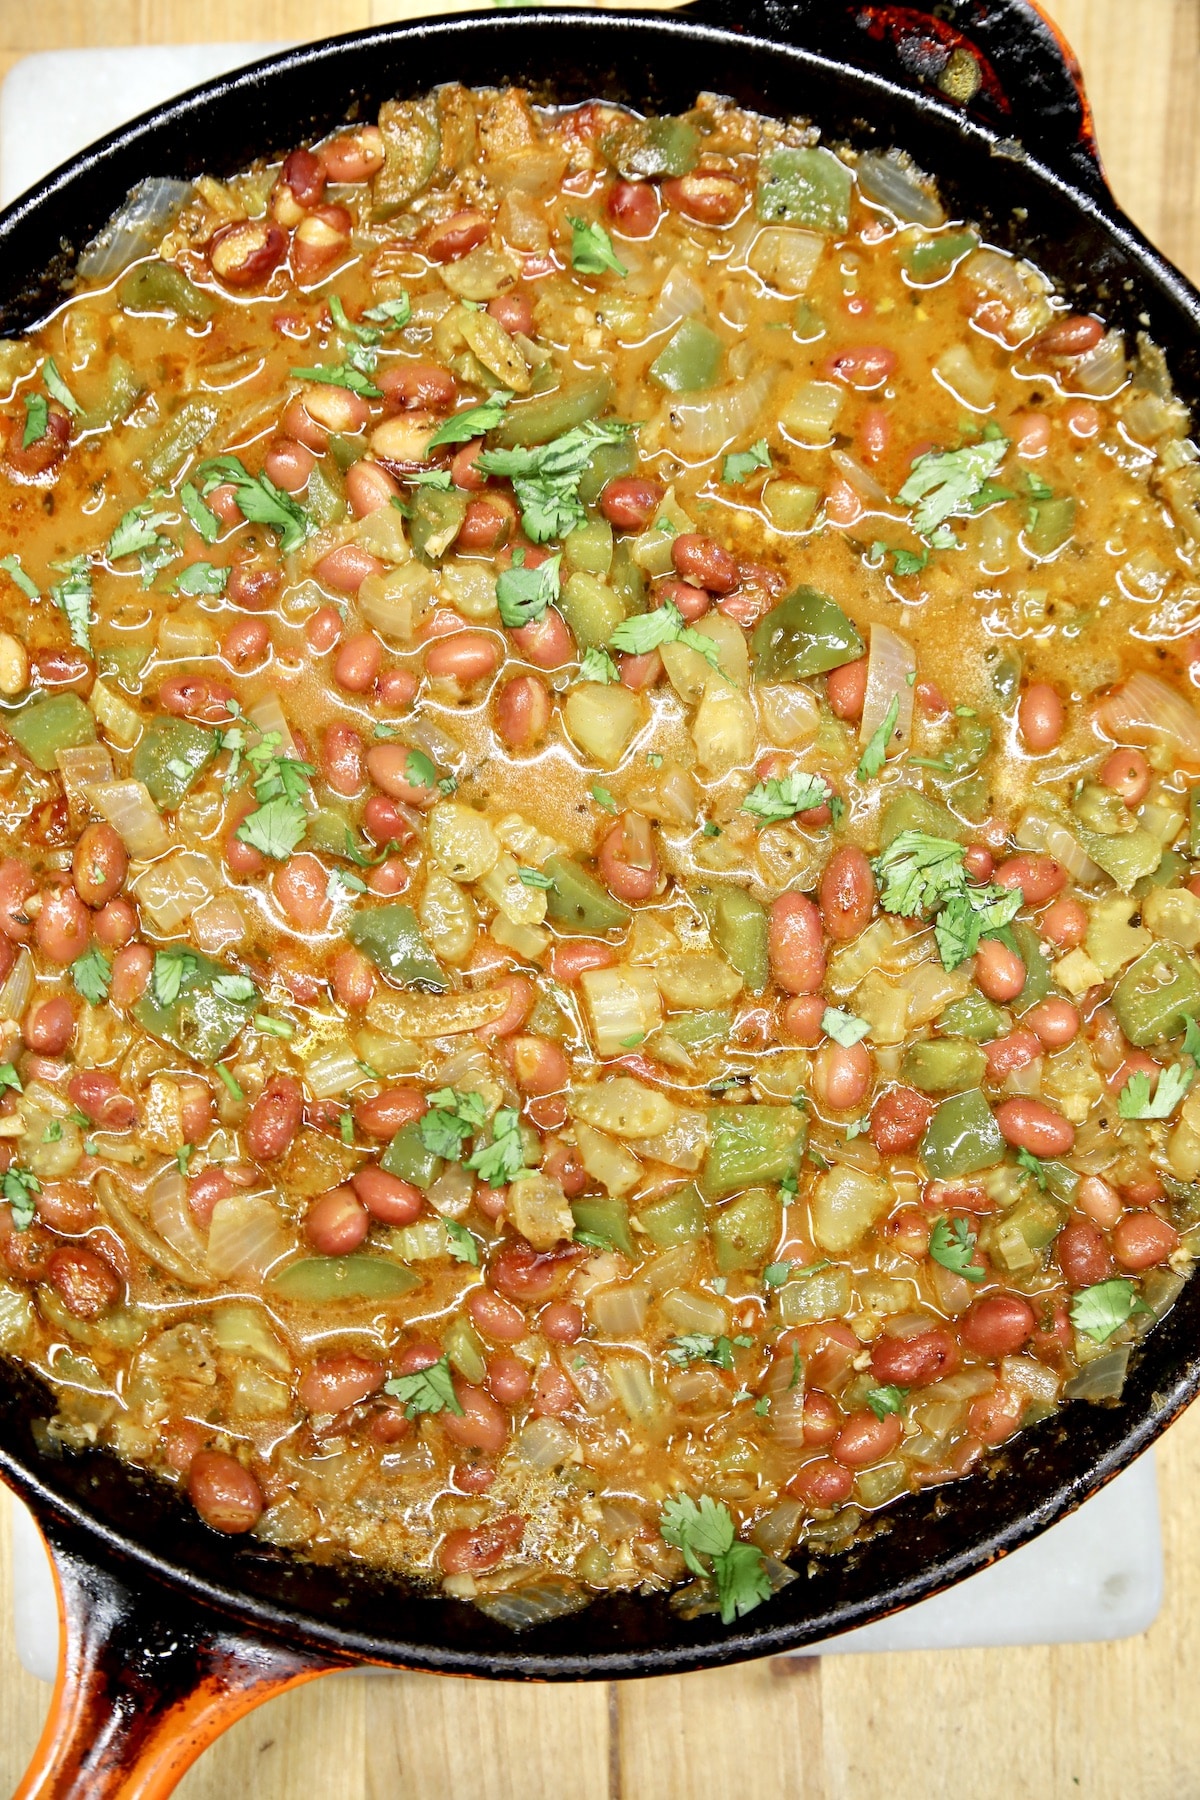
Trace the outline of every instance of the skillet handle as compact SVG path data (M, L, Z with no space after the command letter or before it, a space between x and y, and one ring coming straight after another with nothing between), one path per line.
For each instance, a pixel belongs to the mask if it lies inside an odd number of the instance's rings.
M282 1691L345 1665L260 1638L197 1603L180 1600L146 1576L101 1566L58 1524L45 1526L58 1587L61 1657L47 1721L40 1743L13 1800L165 1800L197 1757L237 1719Z
M870 0L693 0L687 15L729 29L794 44L879 75L942 108L963 113L1020 144L1066 180L1112 205L1095 138L1093 119L1077 59L1066 40L1034 0L918 0L912 4L877 4Z

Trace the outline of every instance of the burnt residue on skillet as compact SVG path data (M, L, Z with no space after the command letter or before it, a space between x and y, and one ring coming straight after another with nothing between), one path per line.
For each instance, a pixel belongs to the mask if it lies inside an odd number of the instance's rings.
M1166 352L1177 392L1193 408L1200 399L1200 298L1118 212L1091 162L1086 109L1047 33L1018 0L953 0L933 27L922 10L817 3L741 7L736 33L710 0L708 18L527 12L416 24L309 47L213 84L126 129L44 183L0 219L0 332L17 333L46 312L65 289L76 254L146 174L225 173L442 81L527 85L541 98L571 103L601 94L645 111L677 111L705 88L772 115L811 117L831 142L903 147L936 176L949 211L979 222L991 240L1034 257L1068 295L1134 333L1146 329ZM46 1457L40 1429L54 1404L36 1377L8 1363L0 1390L0 1468L34 1505L53 1538L87 1558L120 1567L163 1618L198 1601L291 1645L441 1671L526 1678L601 1678L683 1670L796 1648L910 1603L1004 1554L1088 1496L1143 1449L1200 1388L1200 1284L1192 1282L1137 1355L1117 1406L1075 1406L1026 1433L970 1480L897 1501L865 1539L842 1557L806 1563L802 1548L792 1560L801 1576L743 1624L726 1629L710 1616L685 1621L663 1595L616 1595L518 1638L472 1608L350 1564L324 1565L207 1531L172 1490L103 1453ZM979 44L980 82L965 111L948 103L937 84L962 30Z

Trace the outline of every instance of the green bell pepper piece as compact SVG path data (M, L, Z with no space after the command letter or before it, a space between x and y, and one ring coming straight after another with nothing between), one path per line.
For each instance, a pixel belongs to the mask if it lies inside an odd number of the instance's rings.
M916 1042L906 1051L901 1064L901 1080L926 1093L956 1093L979 1087L986 1073L987 1059L983 1051L967 1038L944 1037Z
M1066 1222L1066 1213L1048 1194L1026 1192L1015 1206L1004 1215L1003 1224L1019 1231L1029 1249L1035 1251L1041 1250L1051 1243Z
M950 779L959 779L977 769L983 761L991 747L992 729L980 719L961 718L958 723L954 737L936 758L912 757L909 761L915 766L924 768Z
M105 388L94 404L85 410L80 419L80 428L90 431L111 427L125 419L146 390L146 382L123 357L113 356L107 366Z
M912 789L904 789L885 803L880 826L880 848L887 848L901 833L911 830L954 841L961 841L964 835L962 824L946 806Z
M443 1350L451 1367L469 1383L478 1387L485 1380L487 1368L482 1341L468 1318L460 1314L451 1323L442 1340Z
M1190 789L1188 793L1188 856L1193 859L1200 859L1200 783Z
M493 436L495 443L504 448L542 444L602 414L612 398L614 387L613 379L604 369L597 369L578 380L569 382L549 392L508 408Z
M584 648L603 646L626 615L625 608L617 593L592 573L577 570L568 576L561 590L558 606L579 644Z
M611 524L602 517L595 517L568 533L563 542L563 560L569 571L578 571L600 578L607 577L613 561L613 533Z
M1056 1160L1042 1162L1040 1173L1041 1180L1045 1182L1047 1192L1064 1205L1071 1206L1080 1181L1078 1173L1066 1164Z
M640 120L607 134L601 140L600 147L604 158L626 178L676 178L691 172L699 157L700 139L695 127L684 117L664 117Z
M338 523L345 518L348 510L343 480L335 461L318 459L311 469L305 493L305 507L317 529L324 529Z
M163 714L147 721L132 757L132 775L145 784L159 810L175 810L217 753L218 735L210 728L205 728L190 721Z
M761 1267L771 1253L778 1238L782 1223L782 1207L777 1194L766 1188L752 1188L724 1206L711 1217L710 1227L717 1267L722 1274Z
M380 123L384 144L384 164L374 178L372 190L372 216L377 220L387 220L405 208L429 183L437 167L441 152L441 129L432 102L427 99L389 103L381 112Z
M865 645L854 625L830 596L802 585L764 616L755 628L751 644L756 661L756 679L761 683L792 681L827 671L857 659L864 653Z
M1012 1011L1020 1016L1049 996L1053 987L1050 962L1035 929L1021 922L1016 922L1008 927L1012 934L1017 950L1026 969L1026 981L1020 995L1010 1003Z
M380 1165L385 1171L425 1192L442 1172L444 1165L442 1158L427 1148L421 1134L419 1121L412 1121L399 1129L381 1158Z
M1141 879L1154 873L1163 856L1163 847L1159 839L1141 826L1114 836L1091 830L1073 819L1071 829L1086 854L1125 892L1131 891Z
M1164 851L1158 867L1150 874L1139 880L1133 891L1136 898L1144 899L1150 890L1157 887L1170 887L1182 885L1188 875L1188 864L1186 859L1175 851Z
M351 917L347 930L351 942L383 972L396 982L443 990L448 986L447 978L430 951L411 908L397 903L360 909Z
M196 397L183 402L155 441L145 462L145 473L152 484L164 483L179 472L192 454L202 446L220 419L221 409L215 401Z
M35 765L44 772L56 771L58 752L96 742L95 721L90 711L77 694L69 692L36 697L17 712L0 715L5 728Z
M800 149L780 146L761 156L756 210L761 221L795 223L837 236L848 229L852 177L850 169L825 148Z
M675 1192L644 1207L637 1215L638 1223L650 1241L662 1248L697 1240L704 1235L706 1224L704 1203L695 1184L689 1184Z
M979 1090L969 1090L942 1103L927 1128L920 1147L920 1155L931 1179L948 1180L992 1166L1001 1160L1004 1152L1004 1141L987 1101Z
M628 540L618 538L614 544L613 559L608 578L608 585L618 598L626 617L646 611L647 575L633 559Z
M803 1113L793 1105L723 1105L708 1109L710 1142L700 1183L701 1192L707 1200L717 1200L755 1183L776 1182L796 1173L806 1143L807 1123Z
M97 672L102 678L119 683L130 694L136 695L142 692L142 673L151 658L151 651L143 645L125 645L98 647L96 652Z
M731 883L697 884L690 893L707 921L715 941L751 992L762 992L769 977L767 914L763 906L743 889Z
M577 862L568 857L553 856L544 863L543 870L554 883L546 892L548 918L559 926L582 933L603 933L623 926L629 922L629 910L613 898L605 888Z
M680 324L669 342L649 366L648 377L670 393L706 390L713 386L720 372L724 348L722 339L699 319L686 317Z
M332 458L338 469L345 474L354 463L364 458L364 446L362 438L334 433L328 438L328 448Z
M1195 963L1182 949L1163 941L1150 948L1126 970L1113 991L1111 1004L1123 1034L1140 1049L1183 1032L1188 1016L1196 1016L1200 1005L1200 976Z
M175 265L161 261L153 261L136 266L123 277L118 289L118 303L123 311L146 312L170 311L195 323L202 323L211 317L216 308L213 300L201 290Z
M671 1018L665 1028L668 1035L685 1048L691 1049L713 1044L727 1037L732 1027L732 1015L727 1011L717 1009L680 1014Z
M466 494L456 489L442 490L427 486L418 488L412 501L409 522L409 534L414 553L427 564L436 563L454 540L462 526L468 504Z
M986 1042L1001 1035L1004 1029L1004 1016L1000 1008L975 990L951 1004L936 1018L937 1031L948 1035L970 1038L978 1042Z
M1027 545L1039 557L1048 557L1062 547L1072 536L1077 502L1072 496L1056 496L1033 504L1029 507L1029 519L1024 534Z
M910 274L919 282L939 280L949 271L952 265L977 247L979 241L976 234L968 230L948 233L913 244L908 254L907 263Z
M308 816L305 842L307 848L320 855L330 855L349 861L348 841L353 844L358 841L348 816L329 806L322 806Z
M269 1279L269 1287L281 1298L307 1304L327 1304L334 1301L359 1299L384 1301L401 1298L420 1284L420 1278L411 1270L383 1258L361 1254L304 1258L290 1264Z
M585 506L596 505L604 489L611 480L634 473L637 466L636 438L631 434L618 442L597 444L585 465L578 483L579 498Z
M571 1202L571 1210L575 1227L575 1240L589 1243L596 1247L615 1250L633 1259L637 1256L630 1227L627 1201L616 1197L594 1197Z
M236 1039L263 1002L257 986L247 999L233 999L213 990L216 979L234 977L237 972L195 950L187 950L195 965L184 971L176 998L164 1006L156 1000L153 981L133 1009L134 1017L143 1030L180 1050L194 1061L211 1067Z

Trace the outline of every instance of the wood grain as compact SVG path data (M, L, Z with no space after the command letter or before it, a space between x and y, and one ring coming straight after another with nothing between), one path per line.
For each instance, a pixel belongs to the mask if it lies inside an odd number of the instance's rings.
M1145 1636L1118 1644L809 1660L780 1675L768 1664L652 1682L534 1688L418 1676L369 1674L334 1677L281 1699L241 1722L183 1781L180 1800L309 1800L672 1800L721 1800L753 1787L756 1800L983 1800L1200 1800L1200 1710L1195 1697L1195 1627L1200 1618L1200 1407L1169 1431L1158 1451L1168 1588L1161 1617ZM1194 278L1200 278L1200 4L1195 0L1056 0L1051 9L1082 60L1113 189L1140 226ZM0 0L0 74L30 51L81 45L310 37L437 9L423 0L258 0L251 14L239 0L46 0ZM0 1493L0 1788L11 1789L39 1733L48 1691L21 1670L11 1642L7 1502Z

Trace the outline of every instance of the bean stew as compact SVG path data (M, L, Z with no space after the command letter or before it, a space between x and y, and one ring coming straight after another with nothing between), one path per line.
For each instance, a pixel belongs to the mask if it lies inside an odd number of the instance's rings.
M873 1513L918 1487L957 1481L1060 1406L1116 1402L1138 1342L1181 1292L1200 1240L1200 467L1161 352L1068 308L1037 268L987 244L901 151L860 153L704 94L686 116L647 120L603 103L539 109L521 92L445 88L229 181L148 182L84 259L73 295L27 339L0 343L0 1346L42 1374L56 1398L42 1441L58 1454L101 1446L183 1488L206 1526L329 1560L349 1557L431 1582L519 1629L615 1588L677 1588L676 1604L736 1619L794 1577L788 1556L844 1550Z

